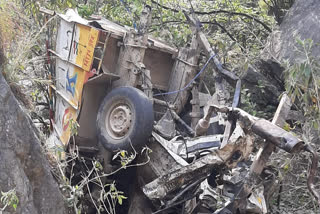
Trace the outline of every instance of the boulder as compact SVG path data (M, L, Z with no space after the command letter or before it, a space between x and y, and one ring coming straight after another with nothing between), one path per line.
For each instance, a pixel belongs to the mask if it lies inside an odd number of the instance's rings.
M287 59L290 64L298 63L305 59L306 55L296 52L298 46L297 39L298 38L302 40L309 39L313 40L313 45L311 54L319 61L320 50L318 46L320 43L320 0L296 0L295 2L286 15L278 30L272 32L264 49L262 55L262 59L277 62L282 62ZM305 122L302 127L304 135L311 143L319 145L320 139L319 134L319 130L314 129L311 123ZM269 71L274 74L275 72L280 78L282 73L281 69L277 70L271 70Z
M312 39L314 44L319 44L320 40L320 1L316 0L296 0L295 2L286 15L278 30L273 31L268 40L268 42L262 55L263 59L272 59L279 62L285 59L289 60L291 63L295 62L299 60L299 56L295 50L295 48L297 45L296 38L305 39ZM320 52L320 49L316 47L313 50L312 54L315 56L319 56Z
M37 131L32 123L31 119L27 116L11 91L1 72L0 73L0 191L5 192L15 189L19 201L16 212L11 208L6 209L4 213L8 212L11 213L36 214L36 213L55 214L66 213L66 209L62 194L60 193L58 185L52 176L48 162L43 153ZM0 208L4 205L0 203Z
M284 85L283 70L282 63L287 59L291 64L299 62L303 56L296 51L297 43L297 38L303 39L312 39L314 44L319 44L320 42L320 15L320 0L296 0L293 5L287 13L280 25L270 35L264 49L261 54L259 60L258 60L252 64L242 77L245 88L249 89L250 93L252 94L251 101L257 104L256 110L260 110L265 111L266 107L271 107L267 109L275 110L279 100L279 95L285 90ZM320 53L320 49L315 45L311 53L317 57Z

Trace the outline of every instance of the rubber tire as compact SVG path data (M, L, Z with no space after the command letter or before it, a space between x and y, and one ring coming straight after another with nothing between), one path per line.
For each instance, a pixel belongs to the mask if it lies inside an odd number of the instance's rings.
M143 92L133 87L120 87L114 89L105 97L100 106L98 111L96 123L97 129L97 133L99 142L108 150L112 152L119 150L123 150L132 151L132 146L137 151L145 145L148 141L148 139L151 135L153 128L154 119L153 106L152 102L148 98ZM108 109L112 104L113 102L117 102L119 101L123 101L130 105L133 117L133 121L128 134L123 138L119 139L115 139L110 136L107 131L106 128L105 120Z

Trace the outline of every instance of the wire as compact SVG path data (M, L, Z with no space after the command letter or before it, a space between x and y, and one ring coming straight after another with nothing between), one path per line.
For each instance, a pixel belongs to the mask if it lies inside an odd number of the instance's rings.
M199 77L202 72L203 74L203 72L211 60L215 57L216 57L217 54L215 54L210 57L202 68L196 76L195 74L195 76L186 86L181 89L174 91L163 93L154 94L153 96L168 95L178 93L188 88L193 82L194 81Z

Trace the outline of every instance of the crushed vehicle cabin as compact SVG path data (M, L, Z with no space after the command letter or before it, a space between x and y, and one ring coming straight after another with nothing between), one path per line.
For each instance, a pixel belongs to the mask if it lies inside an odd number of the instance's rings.
M131 184L130 203L128 213L261 213L267 213L266 185L255 188L258 178L262 173L268 159L274 148L278 147L289 153L307 151L313 153L313 163L308 180L308 187L319 203L319 194L314 188L314 176L318 157L312 148L296 137L281 128L290 109L291 105L289 98L284 94L272 122L251 115L238 108L240 101L241 79L222 66L201 29L196 17L187 13L185 15L193 32L192 39L188 47L176 49L159 40L147 35L151 19L151 7L146 6L141 15L140 23L137 29L121 26L103 18L96 17L90 20L83 19L73 10L68 10L66 14L58 14L58 28L56 38L51 39L55 42L55 50L49 49L52 68L52 102L51 109L53 113L51 120L53 129L47 145L54 150L58 147L65 149L72 138L80 151L90 152L103 158L105 172L111 172L110 162L114 154L120 150L125 150L133 152L139 151L146 145L154 152L149 154L149 160L142 166L137 167L133 180L138 180ZM214 94L202 93L199 86L199 80L210 63L216 73ZM257 155L251 165L248 160L254 146L255 134L267 140L266 145ZM199 70L200 52L207 56L207 61ZM227 83L235 88L232 100L227 89ZM74 137L74 125L77 121L79 126Z

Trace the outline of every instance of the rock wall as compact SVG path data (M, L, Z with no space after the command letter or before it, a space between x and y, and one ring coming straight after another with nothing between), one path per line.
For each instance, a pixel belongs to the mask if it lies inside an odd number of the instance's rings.
M320 43L320 0L296 0L295 2L286 15L280 26L272 32L259 59L246 71L242 77L245 87L249 89L252 94L252 101L257 104L257 110L265 110L266 106L276 107L279 101L279 95L285 90L284 86L283 69L280 64L289 59L289 62L294 63L299 62L301 56L296 51L297 44L296 39L313 39L314 47L312 51L313 55L317 57L320 55L320 50L316 44Z
M44 213L45 214L58 214L66 213L65 206L62 195L59 190L58 185L53 178L51 174L49 165L40 147L40 142L35 129L30 119L21 107L11 91L0 71L0 191L6 192L11 189L15 188L19 201L18 207L16 212L9 209L9 212L28 214ZM3 207L2 203L0 206Z
M270 37L269 36L269 41L263 53L263 58L268 59L273 59L277 61L280 61L284 59L288 59L291 63L292 62L299 60L299 57L295 50L296 42L296 38L299 37L302 39L312 39L315 45L320 42L320 0L296 0L292 7L288 12L285 17L278 30L273 31ZM313 55L318 57L320 53L320 49L317 47L313 49Z
M312 55L320 62L320 51L319 47L320 41L320 0L296 0L295 2L286 15L278 30L272 32L262 54L262 59L265 60L277 62L282 62L287 59L291 64L298 63L305 58L305 54L299 54L296 50L298 46L297 39L298 37L302 40L309 39L313 41ZM304 134L310 142L319 145L320 139L319 134L319 130L314 129L307 121L303 126L303 130ZM275 74L282 78L281 75L281 70L273 70L271 69L269 73Z

